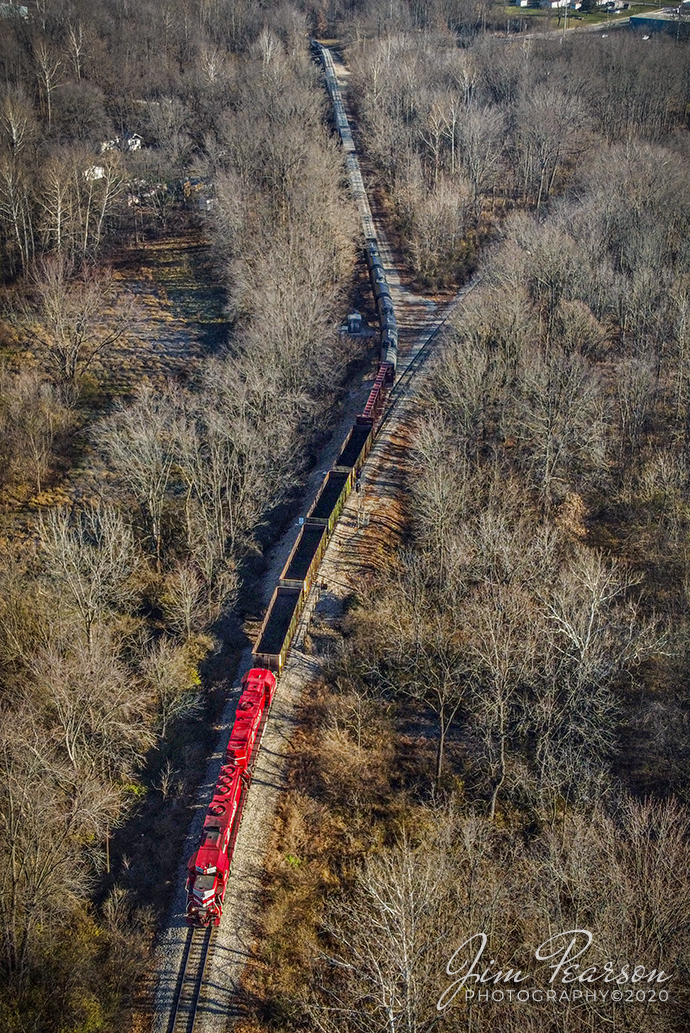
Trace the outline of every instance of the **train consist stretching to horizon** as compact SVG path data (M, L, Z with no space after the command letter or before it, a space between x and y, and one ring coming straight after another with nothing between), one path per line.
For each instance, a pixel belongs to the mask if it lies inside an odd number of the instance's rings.
M357 482L361 468L370 450L381 418L386 397L395 377L398 354L398 327L375 227L365 189L349 122L345 111L330 49L312 40L312 51L323 64L327 87L333 104L334 118L345 153L351 189L358 206L363 230L365 256L380 325L380 349L378 370L365 408L357 418L334 466L327 475L315 500L304 521L304 525L280 578L272 598L254 649L257 662L272 670L281 671L294 634L328 541L348 496Z
M188 862L186 921L192 926L207 927L220 924L223 901L246 794L276 685L276 674L283 666L315 576L334 527L369 452L383 412L383 407L397 367L398 329L389 288L351 132L343 104L330 51L313 40L312 49L322 61L337 126L344 149L352 191L360 211L365 245L365 255L380 324L380 363L365 409L356 419L332 470L328 473L304 521L303 526L274 591L253 652L258 666L244 676L236 717L217 784L206 814L199 844Z
M350 125L346 115L331 53L329 49L313 40L311 44L313 53L321 60L325 71L326 84L332 101L335 121L346 156L346 161L352 194L358 206L364 237L365 255L375 300L380 327L380 363L389 367L387 371L391 383L394 376L397 364L398 338L398 328L390 291L379 249L378 240L356 153Z

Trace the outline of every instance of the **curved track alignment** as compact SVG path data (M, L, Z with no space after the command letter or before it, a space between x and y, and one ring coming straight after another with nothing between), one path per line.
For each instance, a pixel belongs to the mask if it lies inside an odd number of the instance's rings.
M408 396L415 376L423 367L433 351L433 346L448 323L453 313L475 287L478 281L474 279L462 289L448 307L431 332L422 335L420 344L412 353L404 367L399 369L398 375L388 397L387 404L380 422L378 432L382 430L404 398Z

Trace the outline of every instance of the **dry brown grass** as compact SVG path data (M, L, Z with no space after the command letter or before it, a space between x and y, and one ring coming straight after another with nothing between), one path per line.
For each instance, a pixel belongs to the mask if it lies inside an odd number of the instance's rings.
M361 859L383 842L388 822L398 819L400 802L391 795L394 757L392 725L380 715L375 723L376 734L359 735L351 719L352 700L320 682L306 691L299 717L299 729L294 736L288 774L289 788L279 805L266 863L265 899L258 936L259 964L246 969L243 987L251 1003L249 1016L240 1026L241 1033L250 1033L269 1028L296 1028L301 1024L299 1001L306 977L320 954L319 925L327 897L349 882Z

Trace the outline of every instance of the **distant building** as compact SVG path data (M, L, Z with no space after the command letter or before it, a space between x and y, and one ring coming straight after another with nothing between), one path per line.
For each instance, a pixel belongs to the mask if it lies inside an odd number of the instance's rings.
M103 153L114 150L127 151L135 151L141 149L143 145L143 139L138 133L125 133L121 139L118 135L111 140L102 142L99 148L99 153Z
M646 34L664 32L679 38L686 39L690 38L690 18L680 16L677 8L668 8L637 15L630 15L630 25L632 29L641 31Z
M29 15L27 6L4 2L6 3L0 3L0 18L7 19L17 17L27 21Z

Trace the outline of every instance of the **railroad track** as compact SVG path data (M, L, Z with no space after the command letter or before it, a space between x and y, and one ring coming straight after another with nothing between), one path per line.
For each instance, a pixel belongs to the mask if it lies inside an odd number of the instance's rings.
M214 932L214 927L204 929L189 928L177 984L170 1014L168 1033L193 1033L195 1026L204 979L204 974Z
M478 281L474 279L464 287L450 304L436 326L429 334L421 345L409 359L405 367L401 370L389 395L384 413L381 420L377 433L381 431L393 414L396 408L407 394L416 374L421 370L432 351L432 346L448 322L454 310L476 286Z
M233 922L224 921L218 929L188 928L183 946L184 931L177 926L170 932L170 940L175 945L160 985L161 1002L155 1026L156 1033L198 1033L209 1030L215 1031L240 1014L235 998L252 933L244 919L248 906L247 884L254 886L256 877L246 857L240 854L233 866L237 872L237 861L244 879L239 892L241 880L230 880L224 908L232 914ZM415 375L421 370L454 309L474 286L474 281L465 287L434 324L404 327L406 333L421 342L407 359L390 394L380 427L390 422L408 394ZM281 774L281 754L287 734L285 727L276 738L269 767L270 777L264 777L262 789L264 795L278 791ZM416 303L429 307L428 299L415 299L402 288L396 274L393 291L410 298L410 316ZM261 814L255 789L254 796L255 810L250 835L260 838L257 822ZM286 706L283 722L286 726L296 704L293 699ZM386 245L386 261L395 273L394 263ZM258 737L255 759L265 726L265 714L264 724ZM176 916L184 908L181 900L176 907ZM218 957L213 955L218 940ZM288 684L283 684L283 693L287 692ZM210 780L216 783L216 771ZM234 834L239 830L239 817ZM172 959L179 959L179 967Z

